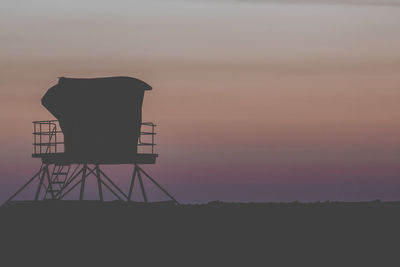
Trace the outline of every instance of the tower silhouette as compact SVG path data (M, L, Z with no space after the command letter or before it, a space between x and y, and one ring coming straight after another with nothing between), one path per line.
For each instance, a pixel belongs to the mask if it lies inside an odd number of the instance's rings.
M79 188L79 200L84 200L86 180L89 176L95 177L97 181L98 196L100 201L104 201L103 190L107 189L117 199L123 201L132 201L135 184L135 180L138 180L144 203L149 201L146 192L143 180L147 179L156 186L174 203L179 203L140 166L144 164L155 164L158 154L154 153L155 141L155 124L151 122L142 122L142 105L145 91L152 89L150 85L140 80L129 77L114 77L83 79L78 78L66 78L62 77L56 85L50 88L42 98L42 105L57 118L57 120L33 121L34 149L32 157L41 159L42 163L39 171L31 178L8 199L4 204L12 204L17 196L29 185L36 181L38 186L32 200L63 200L71 192ZM129 189L125 192L102 170L101 165L118 165L121 164L130 164L134 166Z

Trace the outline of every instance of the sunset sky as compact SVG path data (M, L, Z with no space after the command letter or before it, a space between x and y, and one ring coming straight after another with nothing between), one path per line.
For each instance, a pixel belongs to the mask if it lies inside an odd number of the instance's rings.
M74 1L21 1L1 0L0 7L0 196L1 203L38 170L41 161L32 158L32 121L53 118L39 102L46 90L58 82L58 77L132 76L149 83L154 89L145 95L143 119L158 124L157 151L160 155L157 164L145 168L179 200L186 203L206 202L211 200L236 201L251 201L400 200L400 0L252 0L210 0ZM129 183L131 167L109 168L109 174L122 186Z

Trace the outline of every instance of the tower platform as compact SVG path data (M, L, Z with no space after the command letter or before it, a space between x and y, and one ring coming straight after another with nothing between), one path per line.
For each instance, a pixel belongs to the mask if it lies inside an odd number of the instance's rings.
M65 165L70 164L111 164L115 165L122 164L155 164L158 154L151 153L141 153L135 154L129 157L124 156L120 157L114 155L111 157L101 157L97 156L89 157L85 157L77 155L70 155L72 154L61 152L63 153L48 153L32 154L32 158L38 158L42 159L42 163L47 164Z

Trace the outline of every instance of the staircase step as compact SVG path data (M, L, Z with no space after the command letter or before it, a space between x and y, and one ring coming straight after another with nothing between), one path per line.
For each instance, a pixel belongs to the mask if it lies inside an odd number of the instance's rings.
M66 175L69 173L67 172L53 172L53 175Z

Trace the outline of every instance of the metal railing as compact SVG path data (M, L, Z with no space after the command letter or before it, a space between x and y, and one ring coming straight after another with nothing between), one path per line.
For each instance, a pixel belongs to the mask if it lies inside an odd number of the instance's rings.
M63 135L60 127L57 120L49 120L45 121L33 121L34 129L33 133L34 139L33 145L34 147L34 154L46 154L53 153L64 152L64 144ZM61 152L59 146L61 146Z
M150 122L143 122L142 121L140 134L138 140L138 146L148 147L149 145L151 148L151 154L154 154L155 138L156 132L155 134L155 129L156 125L154 123ZM144 131L142 131L142 128L145 128Z
M44 121L34 121L33 123L34 129L33 133L34 139L33 145L34 149L33 153L37 155L40 154L44 154L61 153L65 152L64 137L63 133L59 124L58 120L48 120ZM138 150L140 146L149 149L142 152L149 155L149 150L151 150L151 154L154 154L156 144L155 141L155 136L156 134L155 129L156 125L151 122L142 122L141 127L140 134L138 140Z

